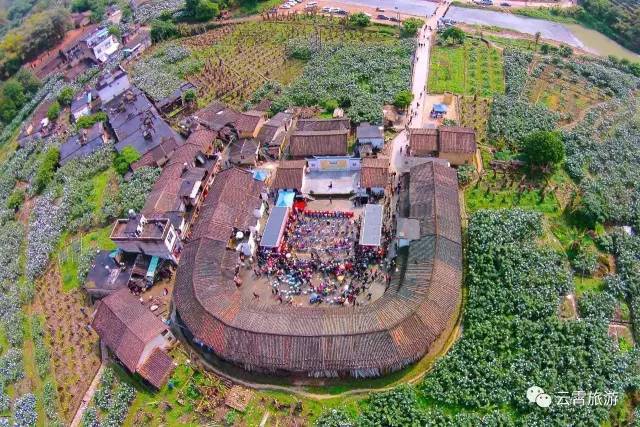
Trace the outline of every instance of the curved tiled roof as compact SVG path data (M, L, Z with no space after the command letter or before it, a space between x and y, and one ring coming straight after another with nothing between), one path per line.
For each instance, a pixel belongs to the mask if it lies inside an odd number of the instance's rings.
M394 273L390 284L383 296L366 306L346 307L298 307L271 304L242 295L233 282L237 253L226 249L228 233L220 233L220 222L205 219L207 225L195 228L193 239L186 244L177 273L174 295L175 306L182 321L197 340L209 347L218 357L252 370L271 373L334 376L339 374L364 375L378 375L398 369L422 357L453 316L460 298L462 271L462 255L456 171L432 161L412 168L407 192L411 204L410 215L421 222L420 238L411 242L406 259L399 256L398 273ZM207 197L219 200L222 189L212 189ZM248 185L246 192L257 196L258 188Z

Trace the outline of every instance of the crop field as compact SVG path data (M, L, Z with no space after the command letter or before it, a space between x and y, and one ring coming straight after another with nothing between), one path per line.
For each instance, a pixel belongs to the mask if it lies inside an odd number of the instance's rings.
M609 97L604 90L596 87L567 68L561 68L554 65L537 60L531 66L531 76L525 88L525 93L530 102L544 104L549 110L563 113L562 122L566 124L578 119L586 109L601 102L606 101Z
M497 49L489 46L485 43L477 39L467 37L463 45L449 45L437 44L433 49L430 66L428 86L430 91L437 93L449 92L467 95L477 95L485 97L504 93L504 79L502 53Z
M491 98L486 98L466 95L464 96L459 96L458 99L460 123L461 126L473 128L476 133L476 140L479 144L483 145L488 143L487 138L487 131L488 119L490 115L491 105Z
M365 43L398 40L395 31L374 26L358 31L344 27L337 21L300 19L293 21L271 22L252 22L219 28L200 35L180 40L180 46L188 49L187 53L172 61L166 51L175 51L175 42L168 42L160 46L133 66L134 82L156 99L172 93L184 80L191 82L198 88L199 104L204 106L215 99L234 107L240 107L259 88L267 81L276 81L284 85L289 84L302 74L304 62L286 57L285 42L294 39L307 39L318 45L329 42L352 42Z

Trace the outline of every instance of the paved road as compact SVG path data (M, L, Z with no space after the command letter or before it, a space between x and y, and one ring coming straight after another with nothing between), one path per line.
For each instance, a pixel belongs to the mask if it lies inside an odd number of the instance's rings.
M422 127L425 121L426 114L430 113L426 110L425 99L427 92L426 84L428 80L430 52L431 45L430 39L437 26L438 20L443 17L451 0L448 0L436 8L425 24L419 31L417 38L418 47L417 47L413 69L412 90L414 97L410 107L408 116L410 120L406 124L411 127ZM405 156L408 142L406 131L401 131L393 141L391 156L391 167L392 171L398 171L402 164Z
M385 13L388 15L396 11L403 14L425 17L432 14L435 10L437 6L437 3L423 0L337 0L336 3L343 3L374 8L380 8L385 9Z
M584 48L583 43L564 25L545 20L535 19L502 12L488 10L474 9L452 6L447 13L446 17L454 20L460 22L473 25L486 25L500 27L533 35L537 32L540 32L543 38L553 40L579 48Z

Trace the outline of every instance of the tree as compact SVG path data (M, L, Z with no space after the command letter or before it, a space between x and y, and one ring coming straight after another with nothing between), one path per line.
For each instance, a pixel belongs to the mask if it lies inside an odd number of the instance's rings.
M14 79L16 79L23 86L25 94L31 94L36 92L40 87L42 83L37 77L26 69L22 68L14 75Z
M534 51L537 51L537 47L539 43L541 37L541 33L539 31L535 33L535 44Z
M441 37L445 40L451 40L455 44L463 44L466 37L466 33L461 29L453 26L446 29L442 32Z
M405 20L402 24L401 35L404 37L412 37L416 35L419 29L423 26L423 21L417 18L410 18Z
M70 106L73 100L74 92L72 87L67 86L63 88L62 88L57 98L57 99L61 106Z
M183 102L186 103L193 103L196 99L196 92L192 89L188 89L183 95Z
M3 93L6 98L12 100L18 109L22 107L26 101L26 98L24 93L24 89L21 83L15 79L12 78L5 82L3 86Z
M131 164L139 159L140 155L138 151L134 147L127 146L119 153L115 157L113 161L113 165L116 171L121 175L125 175L128 171Z
M61 108L59 102L56 100L51 103L47 111L47 118L51 121L52 121L56 120L59 116Z
M185 9L186 13L192 20L202 22L207 21L219 15L220 11L218 4L214 3L209 0L187 0L185 4Z
M17 109L15 103L10 99L1 96L0 101L0 120L5 123L10 123L13 119L17 113Z
M370 17L364 13L363 12L359 12L353 14L349 16L349 23L354 26L362 28L367 27L370 23Z
M538 131L527 136L523 140L524 151L531 166L546 167L552 167L562 162L565 155L564 144L559 133L551 131Z
M394 105L398 108L403 109L407 109L411 103L413 99L413 95L411 91L406 89L400 91L395 95L394 100Z

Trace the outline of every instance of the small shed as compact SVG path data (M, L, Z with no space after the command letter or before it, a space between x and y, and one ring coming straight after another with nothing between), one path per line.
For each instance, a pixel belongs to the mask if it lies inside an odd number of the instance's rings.
M363 217L361 226L359 244L363 246L377 247L381 245L383 214L383 206L378 204L366 204L364 207Z

